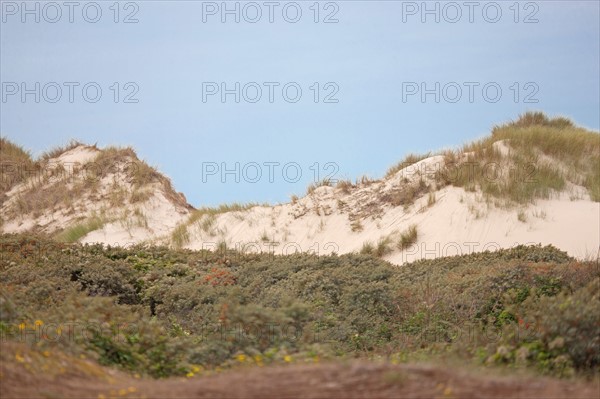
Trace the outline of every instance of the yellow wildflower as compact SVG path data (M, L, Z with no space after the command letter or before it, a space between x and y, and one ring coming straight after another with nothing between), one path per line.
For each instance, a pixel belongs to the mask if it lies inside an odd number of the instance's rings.
M288 363L292 362L292 357L289 355L285 355L284 357L284 361Z
M192 372L197 373L201 371L202 371L202 367L201 366L193 365L192 366Z

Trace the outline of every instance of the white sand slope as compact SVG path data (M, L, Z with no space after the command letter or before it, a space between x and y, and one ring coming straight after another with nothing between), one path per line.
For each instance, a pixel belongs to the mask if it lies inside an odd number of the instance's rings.
M256 207L241 211L202 216L186 228L190 239L183 247L191 249L214 249L223 245L245 251L265 251L283 254L301 251L321 254L359 252L367 242L375 246L381 241L387 242L383 258L399 265L416 259L431 258L512 247L521 244L551 244L578 258L597 258L600 246L600 203L591 201L585 188L571 184L568 190L527 206L499 207L484 198L477 190L469 192L453 186L438 187L434 174L444 166L444 157L439 155L422 160L384 179L343 188L323 186L292 203ZM3 221L2 232L18 232L35 231L57 234L92 221L102 221L76 239L84 243L101 243L123 246L140 242L170 244L173 231L188 220L192 211L191 207L160 178L141 187L135 186L125 171L125 164L133 159L122 159L110 168L95 185L85 185L80 172L102 152L94 147L80 145L49 161L46 169L52 170L62 164L63 173L44 173L12 188L0 209ZM24 198L45 196L55 201L41 210L35 209L20 212ZM415 244L402 250L398 246L400 235L412 226L417 226L418 238ZM494 144L503 157L510 153L510 146L503 141ZM416 202L403 203L404 194L417 191ZM61 198L57 185L68 194ZM70 198L68 193L76 193L77 198ZM133 200L136 194L142 194L141 199Z
M433 172L443 164L443 156L433 156L402 170L391 177L357 189L350 194L343 193L340 189L326 186L317 188L312 194L298 200L296 204L284 204L271 207L257 207L247 210L218 215L208 228L207 215L188 228L192 238L186 247L192 249L212 249L225 242L228 247L251 251L274 251L277 255L298 251L325 254L335 252L340 254L360 251L366 242L375 245L388 237L391 251L383 257L396 265L422 258L432 258L512 247L521 244L552 244L578 258L597 258L600 242L600 203L590 201L583 187L572 187L571 191L579 189L581 198L573 201L567 193L557 194L555 199L537 201L533 206L503 209L487 203L480 194L453 187L446 187L435 191L435 203L428 205L429 197L427 193L409 207L395 206L381 202L386 194L404 186L416 184L421 177L428 182L433 181ZM398 249L399 235L413 225L417 226L418 241L405 250ZM362 230L353 232L351 216L360 222Z
M56 157L48 160L37 174L26 181L13 187L7 194L8 199L3 203L0 212L3 220L2 231L6 233L33 231L56 234L75 226L89 224L90 219L97 222L95 226L99 228L86 233L78 241L85 243L99 242L113 245L124 245L146 241L168 234L189 216L190 207L178 199L178 194L171 192L158 180L137 188L128 175L127 167L137 160L129 157L116 161L100 173L98 165L92 164L102 151L90 146L81 145L67 151ZM139 200L133 200L133 194L141 194ZM92 175L93 184L86 184L86 178L90 179ZM22 203L27 203L34 208L30 209Z
M218 216L208 231L203 230L200 221L189 228L193 240L186 247L192 249L215 249L220 242L225 242L228 247L252 251L256 250L273 251L278 255L298 251L316 252L320 254L358 252L366 241L374 244L388 236L392 239L393 252L383 257L393 263L400 264L423 258L432 258L512 247L521 244L551 244L578 258L596 258L600 243L600 204L586 200L571 201L566 194L554 200L542 200L522 211L526 218L524 222L519 220L517 210L503 210L488 206L473 193L466 193L462 188L448 187L436 192L436 203L427 208L427 197L420 199L407 212L401 207L389 208L379 218L362 218L363 231L353 232L347 214L335 209L328 215L312 212L298 217L297 206L288 204L271 207L256 207L246 211L229 213ZM417 225L418 239L414 245L402 251L395 247L401 233L412 225ZM322 188L317 191L333 194L334 189Z

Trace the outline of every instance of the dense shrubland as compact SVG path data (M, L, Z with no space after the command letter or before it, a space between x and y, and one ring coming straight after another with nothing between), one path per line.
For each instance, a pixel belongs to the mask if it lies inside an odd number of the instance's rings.
M577 262L553 247L518 247L502 251L419 261L397 268L374 256L355 254L337 256L250 254L178 250L156 247L109 248L58 243L41 238L4 234L1 238L0 283L0 330L3 339L25 341L42 348L55 346L69 353L91 355L102 363L157 377L192 374L205 370L246 364L261 365L277 362L315 361L337 357L384 357L395 361L450 355L489 365L533 368L556 376L596 371L600 363L599 320L600 315L599 272L595 262Z

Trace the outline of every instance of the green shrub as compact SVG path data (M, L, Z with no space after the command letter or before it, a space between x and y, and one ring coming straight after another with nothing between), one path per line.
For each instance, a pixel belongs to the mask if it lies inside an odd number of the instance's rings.
M378 356L391 353L410 357L425 353L432 355L454 353L458 356L491 358L501 345L499 364L514 365L518 349L527 344L531 353L544 353L539 360L524 363L535 368L539 364L554 373L571 369L586 372L597 366L597 359L588 351L595 350L593 315L597 313L597 286L586 286L599 278L595 263L578 263L552 246L520 246L512 249L417 261L398 268L370 254L349 254L341 256L243 254L228 250L220 252L179 250L138 245L128 248L59 243L40 237L5 235L0 236L0 331L3 339L21 340L20 324L34 330L38 321L46 326L74 323L85 328L86 334L77 334L76 339L53 342L28 335L28 342L43 347L53 346L75 355L94 355L101 363L157 377L186 374L194 364L210 369L248 363L285 362L285 356L302 359L343 356ZM502 336L506 340L495 346L484 339L492 332L517 326L520 320L542 327L543 335L534 338ZM484 338L467 340L469 327Z
M495 353L488 359L494 362L519 363L535 367L543 372L564 376L572 374L571 367L580 370L597 370L600 365L600 340L598 318L600 311L600 279L596 277L585 286L578 289L572 294L566 292L548 297L546 287L539 288L539 295L532 295L519 306L514 308L514 312L518 314L516 322L510 328L506 328L501 340L495 347Z

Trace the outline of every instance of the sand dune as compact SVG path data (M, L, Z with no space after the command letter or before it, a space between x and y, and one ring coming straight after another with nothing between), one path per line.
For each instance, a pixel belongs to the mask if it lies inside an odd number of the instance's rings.
M315 252L321 254L368 251L369 245L379 249L378 255L397 265L423 258L431 258L511 247L521 244L552 244L578 258L595 258L600 245L600 203L592 201L584 187L569 182L568 189L526 205L498 206L477 190L440 184L435 174L444 167L444 155L435 155L400 169L384 179L333 187L326 184L313 189L303 197L289 203L255 207L229 212L198 213L190 220L193 210L162 176L139 185L128 174L127 166L138 161L134 154L120 157L91 184L85 183L91 171L98 170L95 162L103 151L91 146L80 145L46 161L42 172L15 186L8 192L0 210L4 221L2 231L6 233L32 231L63 235L75 226L82 230L74 238L83 243L102 243L121 246L140 242L172 245L172 235L179 225L186 234L182 247L193 249L214 249L225 246L246 251L266 251L281 254L297 252ZM399 237L412 226L417 226L417 240L409 246L400 250ZM500 139L493 146L506 160L511 152L509 143ZM17 212L23 201L29 201L40 209ZM461 157L466 158L472 155L464 152Z

